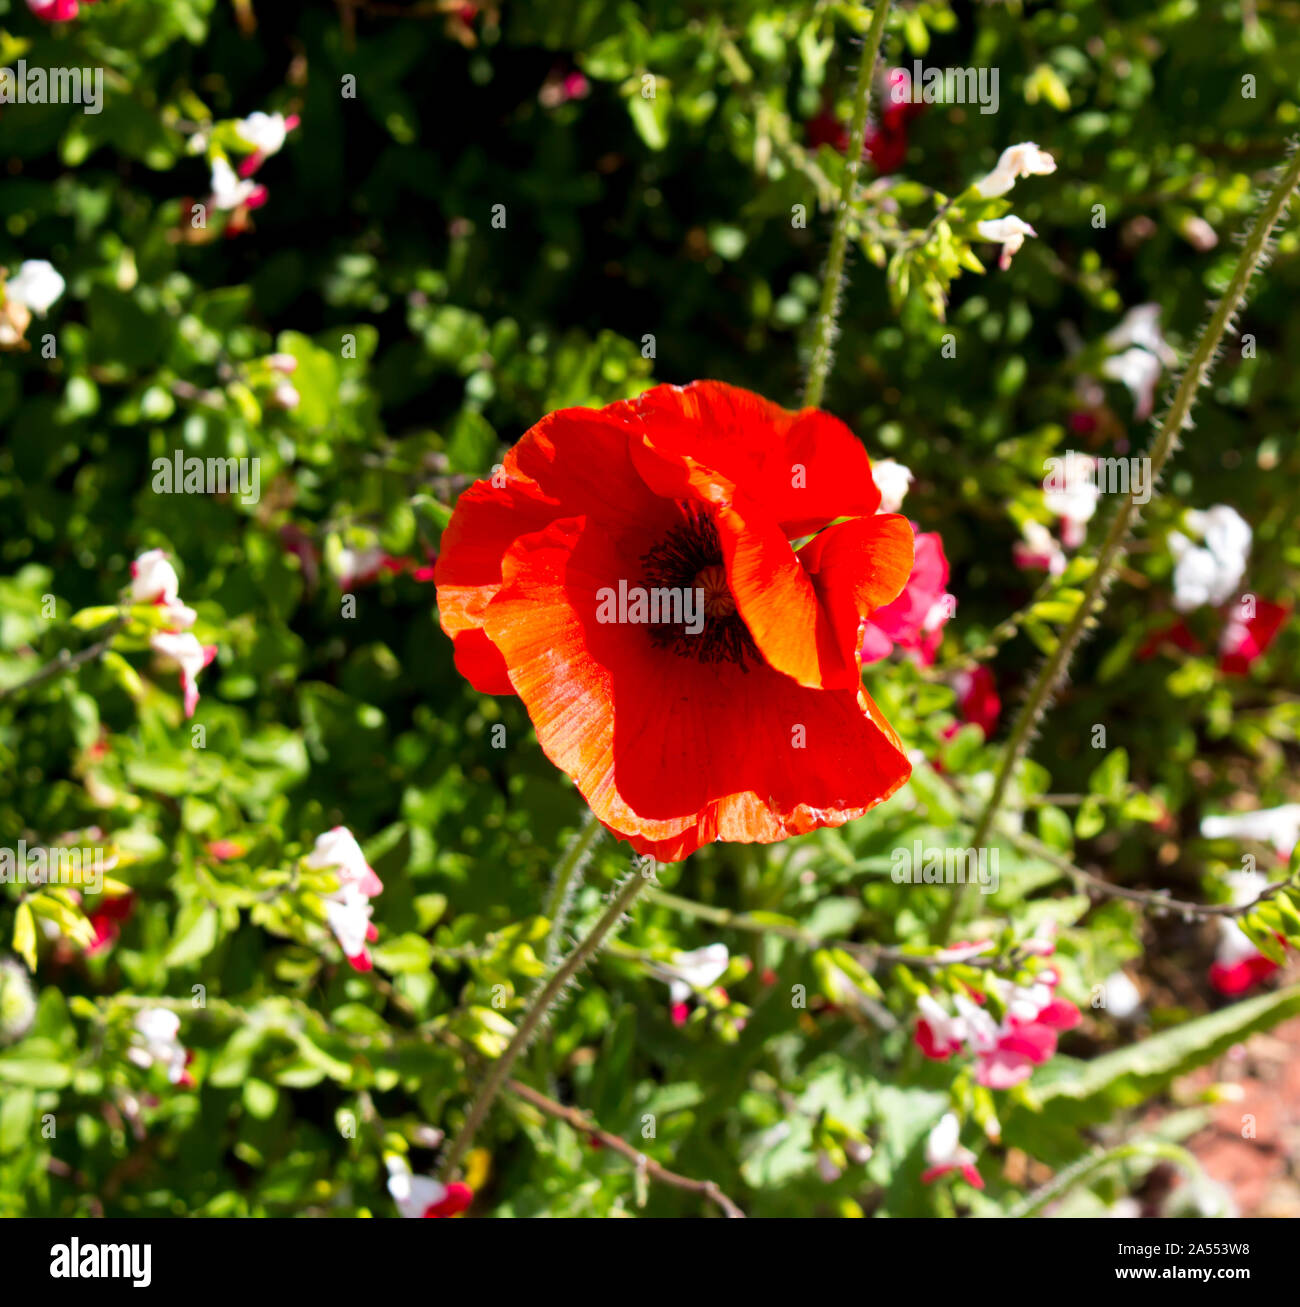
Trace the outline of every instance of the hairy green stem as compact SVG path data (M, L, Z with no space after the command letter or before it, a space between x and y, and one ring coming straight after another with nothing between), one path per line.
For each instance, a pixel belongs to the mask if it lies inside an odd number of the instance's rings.
M447 1151L440 1167L440 1176L449 1179L466 1153L498 1094L507 1080L511 1067L538 1032L549 1013L569 983L599 949L607 936L615 929L650 877L637 870L631 874L617 890L608 907L592 929L575 947L554 972L530 1004L504 1053L493 1064L470 1107L463 1124Z
M843 284L853 198L862 161L872 82L891 0L878 0L862 53L855 90L854 109L850 127L845 170L829 249L804 398L805 406L820 407L831 367Z
M1076 1185L1090 1178L1105 1168L1116 1163L1139 1158L1147 1158L1173 1162L1194 1175L1200 1173L1200 1167L1195 1158L1186 1150L1176 1145L1156 1140L1133 1142L1088 1155L1060 1172L1006 1213L1007 1219L1021 1219L1038 1215L1049 1203L1062 1196Z
M977 824L972 843L978 850L987 840L1017 763L1029 748L1037 724L1067 674L1073 654L1088 630L1094 628L1108 587L1124 556L1126 543L1140 512L1135 485L1121 504L1103 540L1081 602L1055 649L1044 661L1016 717L989 796ZM1300 180L1300 150L1293 151L1246 238L1228 286L1204 328L1151 446L1148 485L1157 486L1166 463L1178 444L1180 432L1188 425L1199 389L1208 381L1219 346L1233 318L1246 300L1252 278L1266 260L1271 233L1283 215ZM969 886L963 886L951 899L940 925L940 941L948 940Z
M545 966L548 972L558 963L565 922L572 902L582 882L583 872L591 852L598 841L603 829L593 814L587 809L582 826L572 840L556 868L543 912L550 924L543 954Z

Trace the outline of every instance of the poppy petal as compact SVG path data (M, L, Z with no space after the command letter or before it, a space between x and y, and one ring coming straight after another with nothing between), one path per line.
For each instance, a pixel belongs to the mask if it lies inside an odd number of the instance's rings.
M548 757L571 776L599 819L643 852L676 861L712 838L765 843L860 816L903 784L911 770L894 734L864 692L807 689L763 663L746 667L731 661L705 661L655 642L648 629L598 623L599 590L616 585L624 565L613 542L585 519L566 519L515 543L506 558L505 584L486 612L486 633L501 652Z
M702 381L683 387L665 385L652 388L633 401L651 446L670 458L688 455L730 480L743 494L762 504L789 539L809 534L839 517L874 515L880 503L880 494L871 477L871 462L865 448L843 422L817 409L789 411L750 392L718 382Z

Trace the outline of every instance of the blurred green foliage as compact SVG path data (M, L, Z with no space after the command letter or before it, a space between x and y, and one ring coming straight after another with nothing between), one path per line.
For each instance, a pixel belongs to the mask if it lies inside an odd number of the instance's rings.
M42 27L19 0L0 0L0 63L104 68L103 113L66 105L0 106L0 266L48 258L68 290L0 370L0 687L92 642L71 615L115 603L135 555L166 548L218 660L200 676L202 749L143 643L0 699L0 845L102 828L136 904L113 946L84 957L86 904L5 885L0 938L36 958L34 1011L12 971L0 986L0 1213L390 1213L381 1150L402 1146L428 1172L427 1126L453 1130L483 1063L500 1052L544 964L548 876L582 806L538 750L519 702L478 697L455 672L429 586L407 571L355 587L355 616L344 615L339 576L349 549L428 561L457 494L546 411L712 376L796 405L842 156L807 135L819 113L845 120L866 10L856 4L559 0L392 16L386 6L180 0L102 0L69 24ZM1233 264L1235 232L1296 127L1300 32L1289 2L975 6L918 1L890 15L887 62L996 67L1000 111L935 104L909 123L905 163L884 179L868 167L827 408L916 474L906 511L944 540L960 609L946 631L939 672L1030 601L1036 581L1011 559L1023 522L1048 521L1039 484L1054 452L1139 453L1147 434L1118 382L1079 400L1125 310L1155 301L1171 344L1185 350ZM518 1071L683 1175L713 1179L751 1214L945 1214L1010 1206L1024 1189L986 1165L987 1191L918 1184L926 1134L950 1103L1004 1143L1056 1166L1232 1039L1298 1010L1294 990L1181 1025L1207 1002L1184 978L1210 958L1210 929L1074 893L1051 858L1000 844L1002 884L962 931L1009 945L1057 922L1062 991L1086 1009L1091 988L1133 958L1157 995L1147 1025L1180 1027L1157 1056L1095 1010L1065 1052L1113 1059L1098 1075L1060 1057L1050 1071L1082 1076L1076 1112L1050 1076L992 1099L958 1064L925 1063L910 1041L914 993L980 973L854 967L848 955L715 925L647 901ZM1198 818L1250 795L1263 807L1295 799L1297 634L1292 624L1247 679L1219 677L1212 656L1134 656L1172 616L1167 535L1186 507L1231 502L1255 529L1249 589L1294 604L1300 559L1297 233L1289 230L1230 347L1107 612L1014 786L1014 805L1050 855L1092 860L1112 879L1206 899L1242 850L1200 840ZM944 677L895 659L869 669L868 686L921 764L905 793L861 822L772 849L714 847L662 873L664 887L703 904L772 915L819 938L922 948L934 943L950 890L891 883L891 849L962 846L997 753L958 718ZM504 1098L471 1160L480 1213L590 1215L637 1209L633 1168L555 1121ZM335 824L354 830L384 882L373 976L348 971L295 864ZM256 111L297 112L303 122L257 174L270 196L241 234L194 230L189 216L229 122ZM1028 139L1056 157L1056 174L1022 181L1008 199L1037 232L1002 272L990 243L930 225L1011 144ZM199 1088L185 1093L125 1060L130 1016L152 994L177 1005ZM260 459L261 498L154 493L152 463L175 454ZM1088 552L996 656L996 677L1009 704L1076 601ZM721 937L733 968L679 1029L651 965ZM604 841L568 928L589 926L626 855ZM869 1138L874 1155L827 1184L816 1157ZM653 1185L647 1213L694 1214L699 1196ZM278 400L271 354L293 355L296 408Z

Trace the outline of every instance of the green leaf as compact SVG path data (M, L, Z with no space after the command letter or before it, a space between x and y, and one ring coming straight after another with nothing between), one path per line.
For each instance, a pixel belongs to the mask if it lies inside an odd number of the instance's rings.
M1109 803L1118 803L1123 800L1128 777L1129 763L1127 751L1122 747L1111 750L1092 773L1089 782L1089 791Z
M382 970L393 973L416 973L427 972L431 967L434 951L433 946L421 936L410 933L406 933L377 945L372 950L375 965Z
M25 961L30 971L36 972L36 936L34 915L30 904L24 902L19 904L16 912L12 940L12 946L15 953Z
M31 1037L15 1048L0 1055L0 1082L25 1085L37 1088L56 1089L65 1087L71 1079L72 1071L65 1052L57 1042L48 1038Z
M120 611L117 606L107 605L87 607L79 611L70 618L71 625L80 630L92 630L105 626L117 620L120 615Z
M1163 1089L1173 1079L1207 1063L1249 1035L1267 1029L1300 1012L1300 984L1240 1002L1222 1010L1173 1027L1143 1041L1084 1063L1057 1057L1030 1082L1029 1088L1044 1116L1056 1124L1074 1127L1110 1120L1116 1111L1136 1105ZM1021 1147L1033 1133L1033 1112L1019 1106L1005 1123L1004 1136L1007 1142Z
M202 903L192 902L182 909L178 917L172 944L164 959L164 964L169 967L179 967L198 960L210 953L217 940L217 914L215 909Z

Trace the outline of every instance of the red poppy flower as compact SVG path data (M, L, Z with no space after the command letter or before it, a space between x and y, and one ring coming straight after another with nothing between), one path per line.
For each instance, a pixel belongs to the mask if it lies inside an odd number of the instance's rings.
M770 842L858 817L893 793L911 773L898 739L861 687L859 649L864 618L899 595L912 568L912 530L904 517L876 513L880 500L864 447L840 421L815 409L790 413L746 391L711 381L660 387L600 410L568 409L551 414L526 433L491 480L478 482L462 495L443 538L436 576L440 621L455 645L456 665L481 692L520 694L546 755L572 778L600 821L639 851L665 861L681 859L708 841Z

